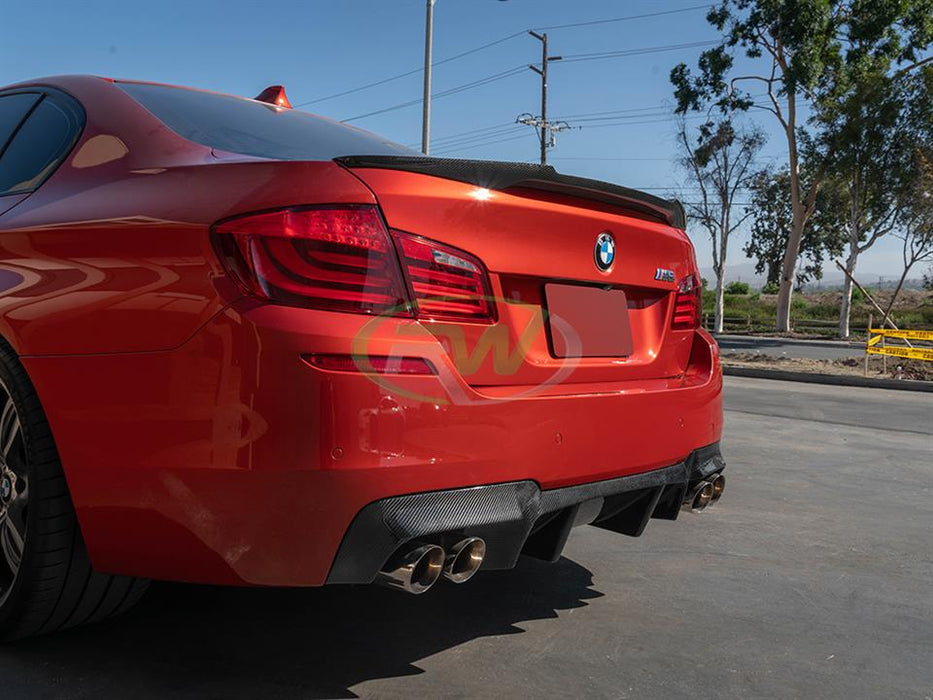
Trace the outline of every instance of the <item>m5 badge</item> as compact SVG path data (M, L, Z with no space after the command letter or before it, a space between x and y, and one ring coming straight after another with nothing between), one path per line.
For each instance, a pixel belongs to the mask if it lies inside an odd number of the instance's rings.
M669 282L673 283L675 280L675 275L673 271L668 269L660 268L656 268L655 277L654 279L657 281Z

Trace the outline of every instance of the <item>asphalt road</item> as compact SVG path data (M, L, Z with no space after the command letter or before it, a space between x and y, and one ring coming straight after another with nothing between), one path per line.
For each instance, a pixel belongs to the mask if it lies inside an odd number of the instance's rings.
M727 378L727 436L724 443L729 479L723 501L700 515L685 514L676 522L653 521L642 538L633 539L588 527L576 529L561 561L553 565L525 562L516 571L484 573L464 586L443 585L419 598L369 586L298 591L236 590L159 584L134 612L100 625L0 648L0 698L315 698L319 697L672 698L676 697L931 698L933 691L933 402L927 394Z
M721 335L716 338L723 354L746 353L755 353L778 357L783 357L822 360L853 358L864 357L864 346L859 344L827 341L798 341L779 338L727 335Z

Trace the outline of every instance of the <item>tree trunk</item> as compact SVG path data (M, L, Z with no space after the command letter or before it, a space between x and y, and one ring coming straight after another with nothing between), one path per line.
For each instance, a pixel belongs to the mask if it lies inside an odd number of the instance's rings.
M791 230L783 258L779 292L776 313L776 332L791 332L790 316L798 256L805 226L807 222L806 208L801 191L800 175L796 128L796 95L792 90L788 95L788 118L784 125L788 147L792 218Z
M782 265L779 295L777 301L777 308L776 331L781 332L791 332L790 316L799 250L806 220L801 205L798 203L793 205L794 213L792 225Z
M714 333L718 334L723 332L724 298L724 273L717 276L716 286L715 303L714 326Z
M838 333L839 337L844 339L849 337L850 333L851 301L853 286L851 279L848 275L853 275L856 267L859 252L857 239L853 240L850 236L849 244L850 248L845 268L848 274L844 278L839 320Z

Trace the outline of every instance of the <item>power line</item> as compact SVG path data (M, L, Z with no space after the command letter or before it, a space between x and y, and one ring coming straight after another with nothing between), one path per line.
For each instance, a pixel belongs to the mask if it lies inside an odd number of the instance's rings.
M438 138L432 138L432 143L437 143L455 140L471 135L479 134L509 127L515 127L514 122L508 122L486 127L483 127ZM411 147L415 147L420 144L410 143L412 144L406 144Z
M295 107L300 107L327 101L372 88L422 72L425 67L420 67L390 77L327 96L310 100L296 104ZM444 59L430 63L432 67L442 65L486 49L522 35L525 31L520 31Z
M432 99L436 99L459 93L460 92L478 87L525 72L526 66L522 65L514 68L473 81L439 92L431 94ZM346 123L377 115L411 106L422 102L422 97L411 100L384 108L341 120L342 122Z
M540 27L541 30L560 29L605 24L682 13L710 7L706 5L698 5L685 8L630 16L604 19L544 27ZM294 104L296 108L327 101L373 88L419 73L424 70L423 65L411 70L353 88L321 97ZM501 44L525 34L527 30L522 30L443 59L430 63L433 68L479 52L497 45Z
M449 149L442 149L438 152L442 154L452 153L465 150L469 150L474 148L523 139L527 138L530 132L524 131L525 132L515 136L491 141L475 145Z
M672 161L676 159L668 157L610 157L566 156L560 156L558 157L554 157L554 160L594 161Z
M452 140L439 144L438 147L443 149L481 143L492 138L499 138L506 135L516 134L520 131L525 131L522 125L513 123L509 129L502 129L455 140Z
M715 45L721 42L716 41L698 41L684 43L613 51L578 54L567 55L563 57L563 62L567 63L598 60L620 57L636 56L692 48L700 48Z
M700 9L710 9L711 5L705 4L678 9L621 17L603 19L549 26L537 27L535 28L543 31L605 24L668 15L688 12Z
M581 54L563 57L562 62L574 62L633 56L712 45L718 42L692 42L687 43L599 53ZM431 95L433 100L501 80L516 75L524 70L526 66L520 66ZM348 118L340 121L349 122L405 108L421 103L422 97Z

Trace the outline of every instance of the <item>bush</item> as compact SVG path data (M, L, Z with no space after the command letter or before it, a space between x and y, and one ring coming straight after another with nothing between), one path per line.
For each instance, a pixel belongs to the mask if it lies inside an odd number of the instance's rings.
M853 286L852 293L852 304L854 305L863 303L865 300L865 296L859 288ZM873 291L869 288L865 287L866 292L874 297Z
M774 282L768 282L761 288L760 292L763 294L778 294L780 289L779 285Z
M750 291L750 286L748 283L735 281L726 285L724 292L728 295L747 295Z

